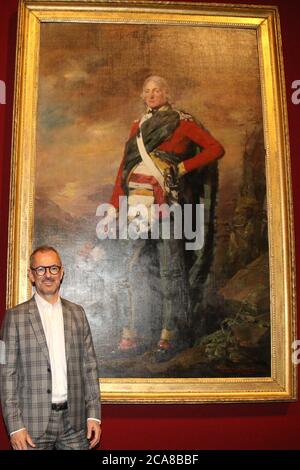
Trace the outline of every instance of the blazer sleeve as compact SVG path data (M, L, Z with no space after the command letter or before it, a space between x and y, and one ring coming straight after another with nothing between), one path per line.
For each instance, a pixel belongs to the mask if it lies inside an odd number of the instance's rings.
M182 121L182 131L183 135L187 137L192 141L199 145L203 150L192 157L182 162L184 166L185 172L189 172L197 168L201 168L210 163L221 158L224 155L225 151L222 145L205 129L193 121Z
M1 400L3 416L8 430L9 434L19 429L25 428L19 405L18 390L18 370L19 342L18 331L15 319L15 312L9 309L6 313L0 336L5 345L5 363L0 365L0 382Z
M86 410L87 418L95 418L101 420L100 394L98 366L95 352L91 333L89 325L83 308L82 307L84 326L84 347L83 370L84 376L85 398Z

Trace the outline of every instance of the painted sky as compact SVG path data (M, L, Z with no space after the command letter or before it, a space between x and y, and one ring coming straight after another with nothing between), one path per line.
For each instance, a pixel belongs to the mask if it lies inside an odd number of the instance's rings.
M143 113L143 104L140 97L141 89L144 79L151 74L163 75L168 81L172 91L172 100L175 106L190 113L200 120L225 147L227 153L220 164L221 176L221 194L238 188L241 171L241 158L245 143L257 122L261 121L261 104L257 39L255 30L223 28L147 25L99 24L53 24L41 25L41 36L37 139L37 196L50 199L72 215L77 217L94 214L97 206L107 198L117 172L131 125Z

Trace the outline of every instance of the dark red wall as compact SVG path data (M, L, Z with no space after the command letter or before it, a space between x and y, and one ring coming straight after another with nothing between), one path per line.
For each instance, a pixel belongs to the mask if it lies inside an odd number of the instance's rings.
M102 449L109 449L300 449L300 403L267 403L263 404L173 405L103 405L103 430ZM16 40L17 0L0 0L0 80L6 81L7 91L7 105L0 105L0 212L1 216L0 237L0 317L4 314L5 304L7 249L7 234L12 115L14 76L14 64ZM300 35L299 31L300 3L283 0L266 1L244 0L243 3L255 4L278 5L280 9L285 67L291 150L291 158L293 181L297 267L300 262L300 187L297 183L300 167L299 153L300 147L300 105L293 105L291 99L291 85L294 80L300 80ZM9 443L1 417L0 420L0 449L9 449ZM297 283L300 289L300 277Z

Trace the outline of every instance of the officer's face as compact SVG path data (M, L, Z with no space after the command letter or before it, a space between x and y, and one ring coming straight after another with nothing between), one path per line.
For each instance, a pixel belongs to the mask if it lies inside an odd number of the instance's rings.
M30 269L28 271L28 275L31 282L35 284L36 291L39 295L47 300L51 298L57 294L60 288L61 280L63 276L63 266L57 274L51 274L48 267L43 275L39 275L37 271ZM32 263L32 267L35 268L42 266L61 266L61 261L55 252L51 251L45 252L37 252L34 257L34 262Z
M158 84L153 81L148 81L145 86L143 90L143 98L147 106L151 108L157 108L167 103L166 91L164 90L159 88Z

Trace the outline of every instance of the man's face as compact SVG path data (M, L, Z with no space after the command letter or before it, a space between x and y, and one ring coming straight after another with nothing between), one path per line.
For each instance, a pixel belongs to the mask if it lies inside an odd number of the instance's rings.
M49 269L46 269L45 275L38 275L37 272L31 269L28 270L28 276L32 283L34 283L36 288L37 293L42 297L46 299L58 293L60 286L61 280L63 276L64 271L62 267L58 273L54 275L50 273ZM37 252L34 257L34 260L32 264L32 267L36 268L40 266L61 266L61 262L59 258L56 253L52 251L46 252Z
M143 93L142 95L145 102L148 107L153 108L157 108L167 103L167 100L166 91L160 88L159 88L158 84L153 81L149 80L151 81L148 81L143 89Z

